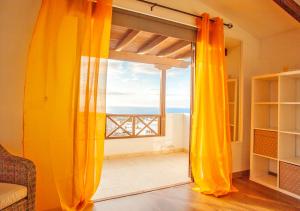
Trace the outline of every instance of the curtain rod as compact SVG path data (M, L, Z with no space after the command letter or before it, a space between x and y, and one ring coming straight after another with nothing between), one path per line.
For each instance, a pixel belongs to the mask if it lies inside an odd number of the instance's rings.
M204 17L190 13L177 9L173 8L163 5L157 3L144 0L136 0L138 1L152 6L150 8L152 12L155 7L159 7L170 10L180 13L191 16L199 18L203 19L202 18ZM225 26L230 29L234 26L233 25L232 23L223 23L224 25ZM210 21L215 21L212 19L210 19Z

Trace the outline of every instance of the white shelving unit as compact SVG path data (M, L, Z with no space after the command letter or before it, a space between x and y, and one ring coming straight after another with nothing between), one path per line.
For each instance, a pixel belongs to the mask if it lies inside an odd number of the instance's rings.
M258 183L277 190L294 197L300 199L300 178L293 178L293 171L295 171L295 175L299 175L300 169L300 71L295 71L259 76L254 77L252 81L252 107L251 130L251 138L250 179ZM265 147L267 151L272 148L277 147L275 156L269 156L261 149ZM261 153L253 152L259 147ZM256 136L259 131L261 136ZM290 165L292 168L285 167Z
M229 79L227 80L228 88L228 94L229 108L230 124L231 136L232 140L230 141L238 141L237 134L237 119L238 117L237 118L238 111L237 113L238 106L238 102L237 98L238 94L238 83L237 79Z

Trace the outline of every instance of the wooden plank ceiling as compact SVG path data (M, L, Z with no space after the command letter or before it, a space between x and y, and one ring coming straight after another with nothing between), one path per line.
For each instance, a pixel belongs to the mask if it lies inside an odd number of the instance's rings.
M192 54L191 47L191 43L187 41L171 37L166 37L161 35L148 32L144 31L138 31L119 26L112 25L110 43L110 58L113 59L122 60L145 63L154 64L158 66L162 65L170 67L186 68L190 63L189 59Z

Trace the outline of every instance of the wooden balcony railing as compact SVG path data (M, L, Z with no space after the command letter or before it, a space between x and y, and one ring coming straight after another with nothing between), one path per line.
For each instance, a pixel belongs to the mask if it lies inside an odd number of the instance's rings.
M161 134L161 115L145 115L123 114L106 114L106 139L132 138L160 136Z

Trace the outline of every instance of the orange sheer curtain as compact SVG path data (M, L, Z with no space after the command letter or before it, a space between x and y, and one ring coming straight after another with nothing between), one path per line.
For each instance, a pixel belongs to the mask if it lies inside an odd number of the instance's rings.
M228 103L227 84L227 74L224 65L224 37L223 22L220 18L216 18L214 22L210 21L208 14L204 14L202 19L197 20L198 31L197 36L196 49L194 91L192 123L191 158L191 168L196 190L206 194L212 194L216 196L225 195L233 190L232 186L231 145L230 140L229 117Z
M65 210L80 210L86 207L94 193L99 183L102 165L105 122L106 57L108 58L112 9L111 0L43 0L39 15L30 46L26 76L24 106L24 155L35 162L37 169L37 210L43 210L55 208L61 208Z

